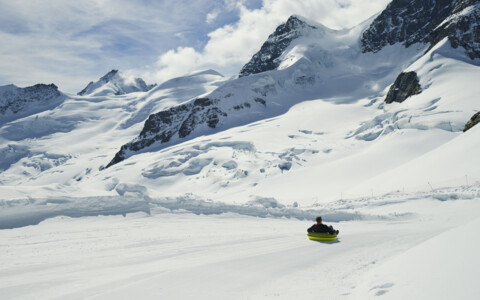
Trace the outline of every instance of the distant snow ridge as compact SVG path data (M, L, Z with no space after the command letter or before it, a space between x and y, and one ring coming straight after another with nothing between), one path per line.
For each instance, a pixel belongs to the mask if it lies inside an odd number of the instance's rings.
M82 90L77 94L81 96L88 95L94 96L117 95L121 95L130 93L135 92L145 92L151 89L157 85L148 85L140 78L130 79L126 78L122 73L117 70L112 70L95 82L91 82Z
M447 36L455 49L459 46L463 46L471 59L480 58L480 25L479 0L461 0L457 1L445 0L394 0L387 7L372 23L370 27L364 32L361 39L363 52L378 52L386 46L398 43L402 43L407 47L416 43L430 43L432 47Z
M189 75L173 78L162 83L155 88L155 90L159 90L172 88L189 87L196 84L204 84L213 80L219 80L224 77L221 73L211 69L207 69L209 70L200 71L189 74Z
M0 86L0 124L6 122L23 117L46 110L51 109L61 103L66 97L59 91L57 86L53 84L45 85L47 84L37 84L33 86L22 88L12 85Z
M276 69L280 63L278 59L294 39L299 37L309 30L316 29L316 27L308 24L303 18L294 15L289 18L286 23L282 24L276 28L275 32L271 34L261 48L241 70L239 76L241 77Z

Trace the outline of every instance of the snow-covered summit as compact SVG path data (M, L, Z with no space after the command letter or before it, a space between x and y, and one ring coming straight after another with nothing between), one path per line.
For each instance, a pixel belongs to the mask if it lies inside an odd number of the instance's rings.
M298 15L292 15L286 22L278 26L274 32L270 35L261 48L252 58L248 63L244 65L239 74L240 77L263 72L277 68L280 63L278 59L294 39L298 38L298 37L307 35L319 27L309 24L312 22Z
M62 102L66 97L59 91L57 86L53 84L37 84L33 86L22 88L20 88L12 84L4 86L0 86L0 124L22 117L45 110L53 108Z
M96 82L90 82L83 90L78 93L78 95L83 96L87 95L94 96L117 95L121 95L130 93L135 92L145 92L151 90L155 85L148 85L140 78L129 78L125 76L119 71L114 69L109 72L103 76Z

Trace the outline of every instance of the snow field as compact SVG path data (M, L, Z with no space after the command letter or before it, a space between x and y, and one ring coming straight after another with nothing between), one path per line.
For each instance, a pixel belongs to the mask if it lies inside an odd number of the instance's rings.
M1 248L0 292L3 299L54 298L84 299L130 299L135 296L144 299L187 299L193 297L201 299L304 299L315 297L334 299L372 299L381 295L383 299L414 299L420 290L423 299L437 299L443 289L438 286L448 280L449 286L464 287L461 299L474 299L478 291L472 281L478 274L477 254L480 246L472 237L479 233L479 197L467 200L442 201L412 195L404 197L363 200L370 202L362 209L385 215L397 213L399 217L387 219L328 222L341 232L337 243L323 243L308 241L306 231L313 221L279 218L258 218L229 213L217 215L193 215L187 212L143 214L135 213L123 216L106 216L75 218L57 217L46 220L38 225L0 231ZM346 204L339 202L336 207Z

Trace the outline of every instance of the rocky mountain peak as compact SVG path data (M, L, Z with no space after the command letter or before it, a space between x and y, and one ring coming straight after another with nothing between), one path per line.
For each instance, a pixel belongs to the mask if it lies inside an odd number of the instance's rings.
M271 36L273 35L275 37L279 38L294 32L299 33L299 29L300 30L307 27L315 28L315 27L308 24L306 19L300 16L296 15L293 15L289 17L289 19L284 23L277 27L275 31Z
M251 74L255 74L275 69L277 68L280 62L277 60L293 40L301 36L310 29L316 29L317 27L310 25L303 17L292 15L286 22L278 26L275 31L271 34L261 48L241 70L239 74L239 77L247 76Z
M100 81L108 82L112 80L119 72L118 70L114 69L111 70L111 71L107 73L102 77L101 76Z

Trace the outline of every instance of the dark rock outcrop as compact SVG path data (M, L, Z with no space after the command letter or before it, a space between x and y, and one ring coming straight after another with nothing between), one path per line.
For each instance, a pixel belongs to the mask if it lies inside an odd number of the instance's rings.
M480 112L477 112L477 113L473 115L471 119L467 122L463 130L463 132L465 132L470 129L474 126L480 123Z
M276 69L280 63L277 59L285 50L293 40L301 36L303 31L306 29L315 29L317 28L308 24L298 16L291 16L286 23L282 24L276 28L275 32L271 34L261 48L252 58L248 63L244 65L239 74L239 77L247 76L251 74L255 74Z
M161 144L169 142L173 137L185 138L201 125L205 125L212 129L216 128L221 119L228 115L215 105L220 101L215 99L205 98L198 98L191 102L170 108L170 109L153 114L145 121L144 127L139 136L132 141L122 146L120 150L110 162L107 166L107 168L127 158L131 152L137 152L149 147L153 144L157 142Z
M407 47L416 43L430 43L430 47L432 47L447 36L454 48L461 46L465 48L467 55L471 58L480 58L480 25L479 0L393 0L379 16L372 22L370 26L362 35L361 44L363 52L378 52L385 46L400 43Z
M421 92L421 88L416 72L413 71L404 73L404 72L399 74L394 83L390 88L384 101L389 104L393 102L397 102L400 103L404 101L409 97L413 95L419 94Z

